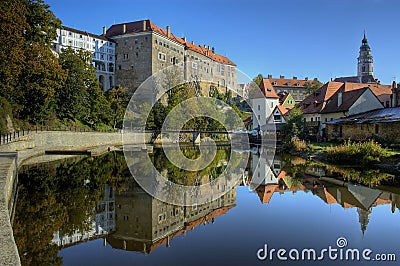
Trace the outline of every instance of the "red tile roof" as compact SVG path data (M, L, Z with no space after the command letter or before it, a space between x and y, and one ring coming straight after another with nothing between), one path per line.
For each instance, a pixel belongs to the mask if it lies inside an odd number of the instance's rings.
M343 84L344 83L338 82L328 82L318 89L312 94L307 97L301 102L302 106L302 110L304 114L315 113L319 113L324 108L327 101Z
M203 46L198 46L186 41L182 38L178 37L171 33L168 34L167 30L160 27L156 25L150 20L144 20L138 21L112 25L107 31L107 36L110 37L126 34L133 33L138 33L147 31L150 32L155 32L166 37L183 45L187 48L211 59L217 62L229 65L236 66L231 60L224 56L215 53L211 50ZM126 30L124 34L124 24Z
M363 88L370 88L372 92L376 95L381 102L386 100L389 96L390 99L391 89L391 85L386 85L367 83L333 82L328 82L318 89L312 94L307 97L301 102L302 108L303 113L308 114L315 113L319 113L325 108L326 104L331 97L340 89L345 92L356 90Z
M325 107L321 112L322 113L328 113L345 112L349 110L350 108L365 91L370 89L367 87L363 88L349 91L344 91L344 89L339 89L328 101ZM342 94L342 103L339 107L338 105L338 100L340 91Z
M263 95L256 95L260 97L257 98L263 97L268 98L275 98L279 99L279 97L276 93L274 88L268 79L264 78L261 83L259 87Z
M310 83L313 81L311 80L305 80L293 79L275 78L268 78L268 79L273 85L273 86L286 87L291 87L298 88L305 87L305 83ZM276 81L276 85L274 85L274 81L275 83ZM296 85L297 83L298 85L298 86Z
M290 106L286 106L278 105L277 107L280 111L283 116L284 116L293 108L295 107Z

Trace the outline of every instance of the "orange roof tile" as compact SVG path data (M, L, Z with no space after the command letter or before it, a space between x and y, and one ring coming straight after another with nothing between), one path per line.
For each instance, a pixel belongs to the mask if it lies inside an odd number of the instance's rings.
M275 78L268 78L269 82L270 81L273 86L286 87L291 87L298 88L305 87L305 83L310 83L313 81L311 80L305 80L293 79ZM274 84L275 83L277 84ZM296 85L297 84L299 85Z
M289 106L285 106L285 107L281 105L279 105L277 106L283 116L284 116L293 108L295 107Z
M261 83L260 85L260 89L262 92L264 96L264 97L269 98L279 98L279 97L276 93L274 88L268 79L264 78Z
M327 101L343 84L344 83L338 82L328 82L318 89L312 94L307 97L301 102L302 106L302 110L304 114L313 113L318 113L324 108Z
M215 53L211 50L205 47L196 45L186 41L182 38L178 37L171 33L168 34L167 30L160 27L156 25L150 20L144 20L138 21L112 25L107 31L107 36L110 37L121 35L129 33L138 33L146 31L155 32L179 43L183 45L187 48L209 58L214 61L225 64L229 65L236 66L231 60L224 56ZM125 33L123 32L124 24L126 29Z
M346 92L368 87L378 98L382 102L386 101L390 97L391 91L391 85L385 85L369 83L362 83L340 82L328 82L318 89L312 94L307 97L301 102L302 106L303 113L307 114L314 113L320 113L325 107L328 100L340 89L344 92Z

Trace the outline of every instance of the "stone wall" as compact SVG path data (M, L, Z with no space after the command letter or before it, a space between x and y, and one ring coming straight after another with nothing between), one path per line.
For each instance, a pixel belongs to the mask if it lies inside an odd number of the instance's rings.
M104 146L108 145L113 146L119 146L123 144L123 141L128 144L135 144L150 143L152 133L127 133L123 134L119 133L84 132L49 131L45 131L43 132L33 133L30 135L22 137L17 141L0 146L0 152L18 152L18 166L26 159L44 154L48 150L80 150L87 149L98 146Z
M15 183L16 173L17 157L16 153L4 153L0 155L0 265L21 265L20 261L18 251L13 235L12 227L10 221L11 211L13 207Z
M328 125L328 137L331 141L333 139L346 140L350 139L353 140L364 140L372 137L376 137L390 143L396 144L400 144L400 136L398 133L400 130L400 122L395 122L393 123L385 123L367 124L345 125ZM341 136L339 135L341 130Z

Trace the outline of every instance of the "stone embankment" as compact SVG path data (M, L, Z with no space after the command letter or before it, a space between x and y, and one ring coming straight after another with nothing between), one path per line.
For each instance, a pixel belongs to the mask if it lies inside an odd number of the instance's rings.
M43 155L47 152L56 151L64 152L73 151L84 151L91 155L97 155L110 150L113 150L115 146L120 146L123 144L139 144L148 143L151 138L151 133L112 133L84 132L44 131L21 137L16 141L0 146L0 265L21 265L17 247L13 235L11 221L11 217L14 206L14 199L17 177L17 170L27 159Z

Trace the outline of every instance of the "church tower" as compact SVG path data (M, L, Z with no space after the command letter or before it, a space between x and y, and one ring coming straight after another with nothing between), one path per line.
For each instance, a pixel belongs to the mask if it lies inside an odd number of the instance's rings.
M362 77L368 76L372 76L373 78L373 58L371 54L371 50L369 44L364 31L364 37L362 41L362 44L360 48L358 60L358 70L357 75L360 80L364 79Z

